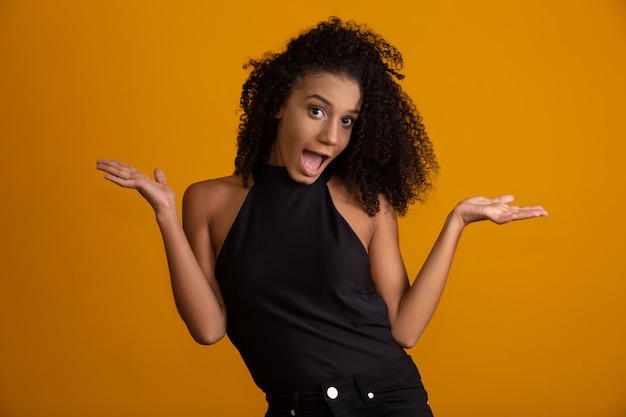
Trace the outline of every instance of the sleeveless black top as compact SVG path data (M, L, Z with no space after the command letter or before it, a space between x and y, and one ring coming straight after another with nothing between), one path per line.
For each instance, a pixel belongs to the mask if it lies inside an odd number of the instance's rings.
M283 167L265 166L254 173L254 183L226 239L216 262L215 270L227 307L227 334L240 353L257 385L265 392L317 385L339 376L351 375L407 355L391 335L386 304L376 291L371 278L368 253L355 233L335 208L326 184L331 174L328 169L314 184L306 185L294 182Z

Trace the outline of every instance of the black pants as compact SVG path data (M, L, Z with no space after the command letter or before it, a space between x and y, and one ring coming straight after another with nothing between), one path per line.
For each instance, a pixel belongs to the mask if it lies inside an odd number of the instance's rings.
M427 394L422 384L420 375L410 356L383 365L350 377L341 377L314 388L287 390L266 394L268 410L264 417L384 417L432 417Z

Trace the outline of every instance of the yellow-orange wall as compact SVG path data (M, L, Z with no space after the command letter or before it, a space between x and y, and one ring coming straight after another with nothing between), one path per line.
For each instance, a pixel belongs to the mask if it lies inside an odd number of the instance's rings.
M550 218L504 226L477 223L466 231L440 308L422 339L411 352L419 366L437 417L625 417L626 413L626 257L624 249L626 172L626 3L620 0L434 1L205 1L26 1L0 1L0 237L0 417L262 416L265 403L228 340L207 348L194 344L175 311L158 230L148 205L135 193L105 182L95 168L97 158L120 158L145 171L160 165L179 196L190 182L231 173L240 87L247 74L240 68L245 59L282 46L287 38L332 14L369 23L405 53L405 86L421 110L443 168L435 191L426 206L415 207L401 223L402 246L409 272L415 275L448 211L464 196L512 193L524 204L542 204L550 211Z

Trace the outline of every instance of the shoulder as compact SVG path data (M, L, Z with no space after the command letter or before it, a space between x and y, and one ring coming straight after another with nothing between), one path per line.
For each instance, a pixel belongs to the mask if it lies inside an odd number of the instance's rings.
M383 194L377 194L379 209L373 216L368 215L364 207L361 193L359 189L349 190L341 177L334 174L328 182L328 187L335 204L339 204L361 213L370 218L373 224L381 222L383 223L388 222L397 223L397 214L395 209L385 197Z
M366 249L374 266L384 265L383 270L390 264L394 265L394 269L402 263L399 250L399 241L397 215L395 209L381 193L378 197L380 210L371 217L365 210L358 191L349 191L339 176L332 176L328 183L328 187L335 207L357 235Z
M244 187L242 180L239 176L232 175L230 176L205 180L191 184L186 190L183 197L183 207L197 208L202 207L208 210L219 207L220 205L237 198L239 196L247 194L250 187Z
M227 234L252 185L245 187L240 176L233 175L221 178L206 180L191 184L185 192L183 199L183 223L190 234L197 233L207 233L211 236L212 244L216 251L220 249Z
M214 179L209 179L191 184L186 190L183 198L186 200L208 199L212 199L218 196L226 196L243 192L248 189L243 184L242 179L238 176L233 175Z
M202 218L208 221L212 218L219 218L224 212L228 213L238 208L250 189L250 186L244 187L242 180L239 176L232 175L227 177L205 180L191 184L186 190L183 197L183 216L187 218L191 217Z
M371 247L377 236L384 235L397 229L397 220L395 210L381 193L378 197L380 210L375 215L371 216L365 211L359 190L349 190L343 180L338 175L333 175L327 184L335 206L339 212L359 237L366 248L370 251Z

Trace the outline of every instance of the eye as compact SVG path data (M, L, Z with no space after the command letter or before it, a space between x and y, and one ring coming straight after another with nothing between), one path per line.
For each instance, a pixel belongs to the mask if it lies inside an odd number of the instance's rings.
M310 108L309 112L312 117L317 118L321 118L324 116L324 112L322 108L315 106L314 106Z
M347 128L352 126L353 125L355 120L353 118L349 117L343 117L341 120L341 124L342 126Z

